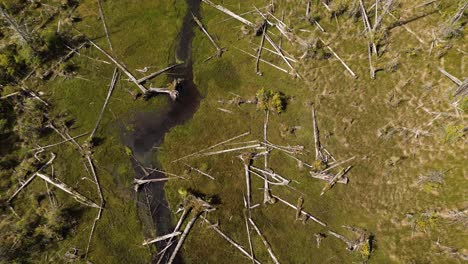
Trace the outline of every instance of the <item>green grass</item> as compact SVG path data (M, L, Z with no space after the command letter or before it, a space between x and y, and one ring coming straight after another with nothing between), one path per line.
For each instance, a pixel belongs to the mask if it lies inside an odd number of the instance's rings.
M177 174L184 170L182 164L171 161L246 131L253 132L242 141L262 138L263 112L250 105L236 106L222 106L216 101L231 98L233 93L249 99L261 88L282 91L289 99L285 113L270 116L269 140L277 144L304 145L308 151L299 158L311 164L314 159L311 110L308 103L316 105L322 144L340 160L356 155L348 186L338 185L321 197L319 195L324 183L308 177L308 170L297 167L297 163L280 153L273 153L270 158L271 167L284 176L300 182L291 185L304 193L304 209L327 223L329 228L347 236L353 236L340 225L353 225L368 229L376 238L376 247L371 254L370 263L399 263L418 262L457 263L453 260L428 249L438 238L456 248L466 248L466 235L458 233L461 227L442 224L433 232L412 237L410 227L404 225L405 213L445 208L462 208L464 179L466 154L463 150L463 143L446 146L440 144L440 127L450 122L450 118L438 119L433 127L423 127L431 131L431 136L415 139L412 134L397 133L388 139L377 138L377 131L391 122L397 127L421 128L435 117L415 108L422 103L431 111L448 111L450 82L438 72L437 68L442 62L446 70L461 78L463 63L459 51L452 49L441 59L429 55L416 39L401 27L394 28L390 33L390 44L386 51L375 63L382 66L396 58L400 65L395 72L377 72L377 80L371 80L368 71L367 52L364 39L358 34L362 29L362 21L352 22L347 17L339 17L339 29L334 20L323 19L319 22L330 34L320 34L324 40L333 40L330 45L360 77L353 80L337 60L308 61L298 68L307 81L293 80L290 76L261 63L262 77L256 76L254 59L238 51L235 47L254 53L261 39L241 35L239 23L233 20L217 24L227 16L202 3L202 18L210 33L219 37L218 44L229 49L221 59L203 60L215 51L205 36L198 31L194 43L194 69L195 81L204 98L195 116L186 124L175 128L166 135L162 152L158 158L165 169ZM279 203L252 209L252 216L271 244L280 261L291 263L338 263L358 261L361 254L346 252L344 243L330 236L323 241L320 249L316 249L314 233L327 231L310 221L305 226L293 220L295 211ZM194 158L187 161L192 166L206 166L215 182L193 172L187 181L171 181L165 186L170 204L175 206L182 201L176 191L181 187L195 189L209 195L219 195L221 203L216 211L209 214L209 218L220 223L220 228L247 248L247 241L242 213L243 207L242 196L245 191L242 163L233 153L204 158ZM202 223L193 230L184 247L184 257L188 263L216 263L228 257L232 263L245 263L249 261ZM422 191L414 185L421 171L451 168L447 181L437 194ZM429 41L428 28L435 28L442 17L437 13L408 24L411 29ZM280 2L276 9L294 12L286 21L296 28L315 29L299 19L302 14L301 4ZM239 3L234 1L224 1L222 5L238 13L250 10L252 5L263 6L260 2ZM273 187L273 193L295 203L300 194L284 187ZM261 261L268 262L269 258L262 243L257 238L254 242L256 255ZM253 177L253 198L255 202L262 202L262 183ZM302 127L296 133L285 138L280 135L281 124ZM385 98L393 93L401 102L396 105L385 103ZM287 68L281 60L264 51L264 57ZM322 6L312 6L323 17L327 13ZM460 38L452 43L455 47L467 47ZM393 157L400 160L391 167L384 164ZM218 106L229 109L233 114L217 111ZM285 49L290 51L295 49L283 39ZM425 88L429 82L434 84L429 91ZM453 13L455 1L448 5ZM401 5L401 11L413 4ZM305 38L311 33L299 32ZM413 50L414 56L403 52ZM246 15L248 19L255 20L252 15ZM254 163L263 166L260 159ZM408 10L404 17L412 16Z
M460 225L453 225L438 219L428 232L414 232L406 216L409 212L416 215L432 210L463 208L465 197L467 153L464 149L465 138L445 129L453 125L465 124L463 118L444 116L427 125L435 116L423 111L422 107L441 112L453 112L450 107L453 85L436 68L440 66L462 79L466 62L460 52L453 47L441 58L427 53L428 46L423 46L400 26L389 31L389 44L384 54L374 62L380 68L395 60L399 66L395 72L378 71L376 81L369 78L366 44L360 19L355 22L345 16L330 20L323 6L314 4L312 11L321 17L320 23L329 33L321 34L301 18L305 12L304 2L297 1L277 1L277 10L285 10L287 21L302 38L311 39L319 34L342 57L360 78L354 80L336 59L324 60L308 60L295 64L304 80L298 80L265 64L261 64L262 77L255 75L255 60L235 48L240 48L253 54L261 39L241 34L239 23L233 20L218 23L227 17L202 3L202 19L208 30L227 51L222 57L204 61L216 50L198 29L193 43L194 80L204 99L192 120L171 130L166 136L158 160L166 170L179 175L188 174L187 180L171 181L166 185L167 198L173 209L181 202L179 188L194 189L206 194L219 196L220 204L208 217L213 222L219 221L219 227L247 249L243 212L244 175L242 162L231 154L191 159L186 161L192 166L202 169L215 177L215 182L194 172L188 173L181 163L171 163L175 159L244 132L252 131L243 141L263 138L264 113L252 105L222 106L216 101L233 98L231 92L248 99L261 89L283 92L289 99L284 113L270 115L269 140L280 145L304 145L307 151L298 158L312 164L314 160L313 130L310 103L316 106L322 144L339 160L355 156L348 186L339 184L320 197L324 182L311 178L307 169L298 167L297 162L278 152L270 154L270 164L275 171L295 181L290 185L302 193L283 187L272 187L272 192L294 204L300 194L305 198L304 209L328 224L328 228L353 239L353 234L340 226L349 225L365 228L376 237L369 263L458 263L445 255L435 255L432 245L439 237L442 243L460 249L468 247L466 234ZM137 113L163 108L168 100L164 97L134 101L127 90L137 91L124 75L119 82L97 135L103 138L102 144L94 148L94 158L106 201L102 219L98 222L89 257L93 263L148 263L155 249L141 246L143 239L155 234L141 224L148 219L140 219L131 182L134 174L119 131L132 131L132 117ZM183 1L118 1L103 1L115 56L137 75L135 69L150 66L159 69L174 61L174 41L186 8ZM271 205L264 205L252 210L252 217L269 241L281 263L350 263L362 260L361 252L349 253L342 242L330 236L323 240L320 249L316 248L314 233L328 230L310 221L305 225L295 220L295 211L279 203ZM113 66L76 56L70 61L78 67L78 78L64 80L57 78L38 87L54 106L52 115L65 112L76 120L70 132L74 135L91 130L100 111L112 76ZM200 221L192 231L183 248L183 256L187 263L244 263L249 261ZM56 176L96 201L98 197L93 183L81 177L89 177L83 169L82 159L69 144L51 150L58 155L54 166ZM77 217L79 224L66 239L49 248L33 262L63 262L64 253L74 247L84 250L96 209L84 209ZM77 24L78 29L109 51L95 1L84 0L76 10L83 20ZM406 25L428 42L431 38L431 31L457 9L456 1L445 1L442 13L435 13ZM423 171L447 171L445 182L436 192L420 190L415 181ZM396 128L406 127L430 130L431 136L415 138L409 133L397 132L387 138L378 138L378 130L390 124ZM225 0L223 5L238 13L263 6L266 2L254 1L244 2ZM269 262L269 256L258 236L253 235L256 257L264 263ZM262 182L253 177L253 202L262 202ZM394 14L411 18L413 3L403 3ZM56 190L57 197L64 207L76 207L78 203ZM80 51L83 55L106 60L96 49L87 48ZM466 51L466 38L450 40L454 47ZM36 180L27 191L46 192L43 183ZM262 57L287 68L279 58L265 51ZM283 39L283 47L297 57L303 54ZM294 134L281 135L285 127L301 126ZM56 142L61 139L53 135L43 139L42 144ZM21 196L16 203L20 212L28 200ZM459 139L452 144L441 143L448 135ZM168 80L159 77L152 86L164 85ZM229 109L233 114L217 111L218 106ZM251 14L247 18L260 23L259 17ZM399 160L388 167L387 160ZM256 160L255 165L263 166L263 160ZM298 32L300 28L315 32Z

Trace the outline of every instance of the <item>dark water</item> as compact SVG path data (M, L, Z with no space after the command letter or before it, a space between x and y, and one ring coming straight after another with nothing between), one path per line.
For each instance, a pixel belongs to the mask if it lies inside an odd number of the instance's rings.
M192 49L192 40L194 36L194 24L191 13L199 17L200 0L186 0L189 7L188 11L184 18L182 27L176 40L176 48L175 53L177 59L185 62L185 65L173 69L168 75L172 78L180 78L184 80L178 85L179 97L177 101L171 101L168 98L168 106L163 109L157 109L153 112L141 113L137 114L134 118L134 132L124 136L124 141L126 145L132 149L135 156L141 164L147 167L153 166L158 167L158 163L154 161L153 156L157 154L155 147L159 146L163 142L164 136L172 127L182 124L191 118L197 109L200 101L200 96L196 87L193 82L192 61L191 55ZM156 183L148 184L140 190L138 200L142 203L149 201L150 205L151 215L156 232L158 236L172 232L173 227L171 219L171 211L165 198L164 183ZM134 161L134 167L138 177L143 177L144 174ZM163 174L154 173L149 177L156 178L165 176ZM158 249L164 248L165 242L157 244ZM174 263L182 263L180 255ZM165 256L170 256L169 251ZM147 210L147 208L141 208L141 210Z

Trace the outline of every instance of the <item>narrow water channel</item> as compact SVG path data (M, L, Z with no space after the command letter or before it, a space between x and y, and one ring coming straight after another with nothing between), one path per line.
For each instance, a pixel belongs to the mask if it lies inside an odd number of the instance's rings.
M185 62L184 65L176 68L169 73L170 78L179 78L183 80L179 86L179 96L178 100L169 102L167 107L163 109L156 109L152 112L140 113L134 117L134 132L124 136L124 143L131 148L135 156L141 164L148 167L152 166L159 167L154 158L157 154L157 148L163 141L165 135L171 128L184 123L191 118L197 109L200 101L200 96L196 86L193 82L192 61L192 42L194 35L194 23L192 17L192 13L199 17L199 12L200 0L185 0L188 6L188 10L183 19L182 27L175 41L175 57L173 63L177 60ZM158 236L172 232L171 212L165 196L164 183L156 183L148 184L140 191L138 199L142 204L148 203L156 232ZM134 167L137 177L143 177L145 173L134 163ZM163 174L152 173L151 178L165 177ZM166 246L163 241L163 243L157 244L158 250ZM181 256L174 263L181 263ZM139 207L143 210L148 210L148 208Z

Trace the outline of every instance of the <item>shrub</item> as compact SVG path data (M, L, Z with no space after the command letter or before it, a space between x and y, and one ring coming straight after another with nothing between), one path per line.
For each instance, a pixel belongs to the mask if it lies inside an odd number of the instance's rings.
M271 90L266 90L263 88L256 92L257 104L257 108L266 111L268 110L279 114L280 113L285 109L286 105L286 100L284 96L280 92L276 92Z

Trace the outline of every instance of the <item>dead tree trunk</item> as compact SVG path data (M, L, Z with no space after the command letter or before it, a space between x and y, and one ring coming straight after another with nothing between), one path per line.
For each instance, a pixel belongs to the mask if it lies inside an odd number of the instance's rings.
M172 254L167 263L168 264L172 264L177 254L189 233L196 221L200 216L201 214L201 210L200 212L196 212L195 216L188 222Z
M214 3L208 0L201 0L205 3L230 16L244 24L253 28L255 27L255 24L240 16L236 14L228 9L223 7L224 6L214 4Z
M216 55L217 57L221 57L224 51L225 50L217 45L217 44L209 33L205 28L200 20L192 13L192 16L197 25L198 25L204 34L205 34L216 49L217 50Z
M55 154L51 152L51 158L40 168L29 178L19 187L7 201L7 203L9 203L17 196L19 192L31 182L36 176L39 172L48 166L53 162L56 157L56 155Z
M249 220L251 224L257 233L260 237L262 241L267 249L268 252L271 258L275 264L279 264L279 262L277 258L274 254L272 249L270 245L255 223L250 217Z
M108 104L110 98L114 89L118 79L119 73L117 68L115 68L114 71L111 83L109 87L108 93L101 111L95 126L90 136L90 139L93 139L94 135L96 132L99 126L106 108Z
M263 203L266 204L266 203L271 201L271 194L269 188L268 175L264 175L265 178L264 183L264 198ZM269 111L267 108L266 112L264 126L264 141L267 142L268 142L268 129L269 115ZM267 170L269 166L268 161L269 151L267 148L264 159L264 169Z
M340 62L352 76L352 77L357 78L357 76L351 69L334 51L329 45L325 44L325 42L321 39L319 38L320 40L329 50Z
M226 240L243 254L248 257L248 258L253 259L256 264L262 264L252 256L241 246L224 233L216 226L204 217L202 215L202 218L205 222L209 224L212 229L214 230Z
M181 65L183 64L181 63L177 64L171 65L158 71L157 71L146 76L137 80L138 85L139 84L143 84L145 82L158 76L165 72L166 72L172 69Z
M88 244L86 249L85 258L87 258L87 257L92 239L96 226L97 222L100 220L105 201L103 196L101 187L95 170L95 167L89 155L85 155L89 166L93 175L95 184L96 184L96 189L97 189L100 201L100 204L98 209L98 213L96 217L93 222L88 241Z
M76 191L72 188L57 179L53 179L45 174L37 173L37 177L38 176L49 183L62 190L69 194L79 202L87 206L93 207L96 208L100 208L100 206L96 204L89 199L84 196Z
M324 156L321 151L321 146L319 136L319 131L317 122L316 117L316 113L315 108L312 104L312 114L314 130L314 136L315 148L315 152L316 160L320 160L324 161Z
M29 33L22 30L18 24L16 22L7 12L1 5L0 8L0 12L9 25L13 28L13 30L17 32L20 36L30 47L34 49L31 45L32 39Z
M104 50L99 46L97 44L90 40L88 40L92 45L107 57L123 72L127 75L130 80L135 83L140 90L145 94L147 93L147 89L142 85L140 84L133 74L130 73L124 65L117 61L114 57Z
M239 135L223 141L209 147L198 151L194 153L188 155L173 161L171 162L174 162L191 157L195 155L200 154L203 152L214 148L230 142L239 138L246 136L250 134L250 132L249 131Z
M266 21L265 20L262 31L262 36L259 48L257 52L256 65L256 69L255 67L256 73L256 74L261 76L262 74L260 71L259 66L260 58L264 44L265 39L265 35L267 31L267 25L268 25Z
M106 36L111 52L113 52L113 47L111 42L110 37L108 30L107 24L106 23L104 14L101 2L101 0L98 0L98 5L100 17L103 25Z
M190 206L189 208L184 208L183 212L173 231L173 233L179 232L180 228L186 217L190 212L191 210ZM158 253L161 254L157 263L158 264L163 260L166 253L170 246L168 246L162 250ZM171 237L167 243L169 245L171 245L174 238L175 237Z
M319 220L310 214L306 212L303 210L301 210L301 214L302 214L311 219L319 224L323 226L325 226L327 225L323 222ZM297 210L297 209L294 205L279 197L280 196L273 195L273 197L277 199L277 200L294 209Z

